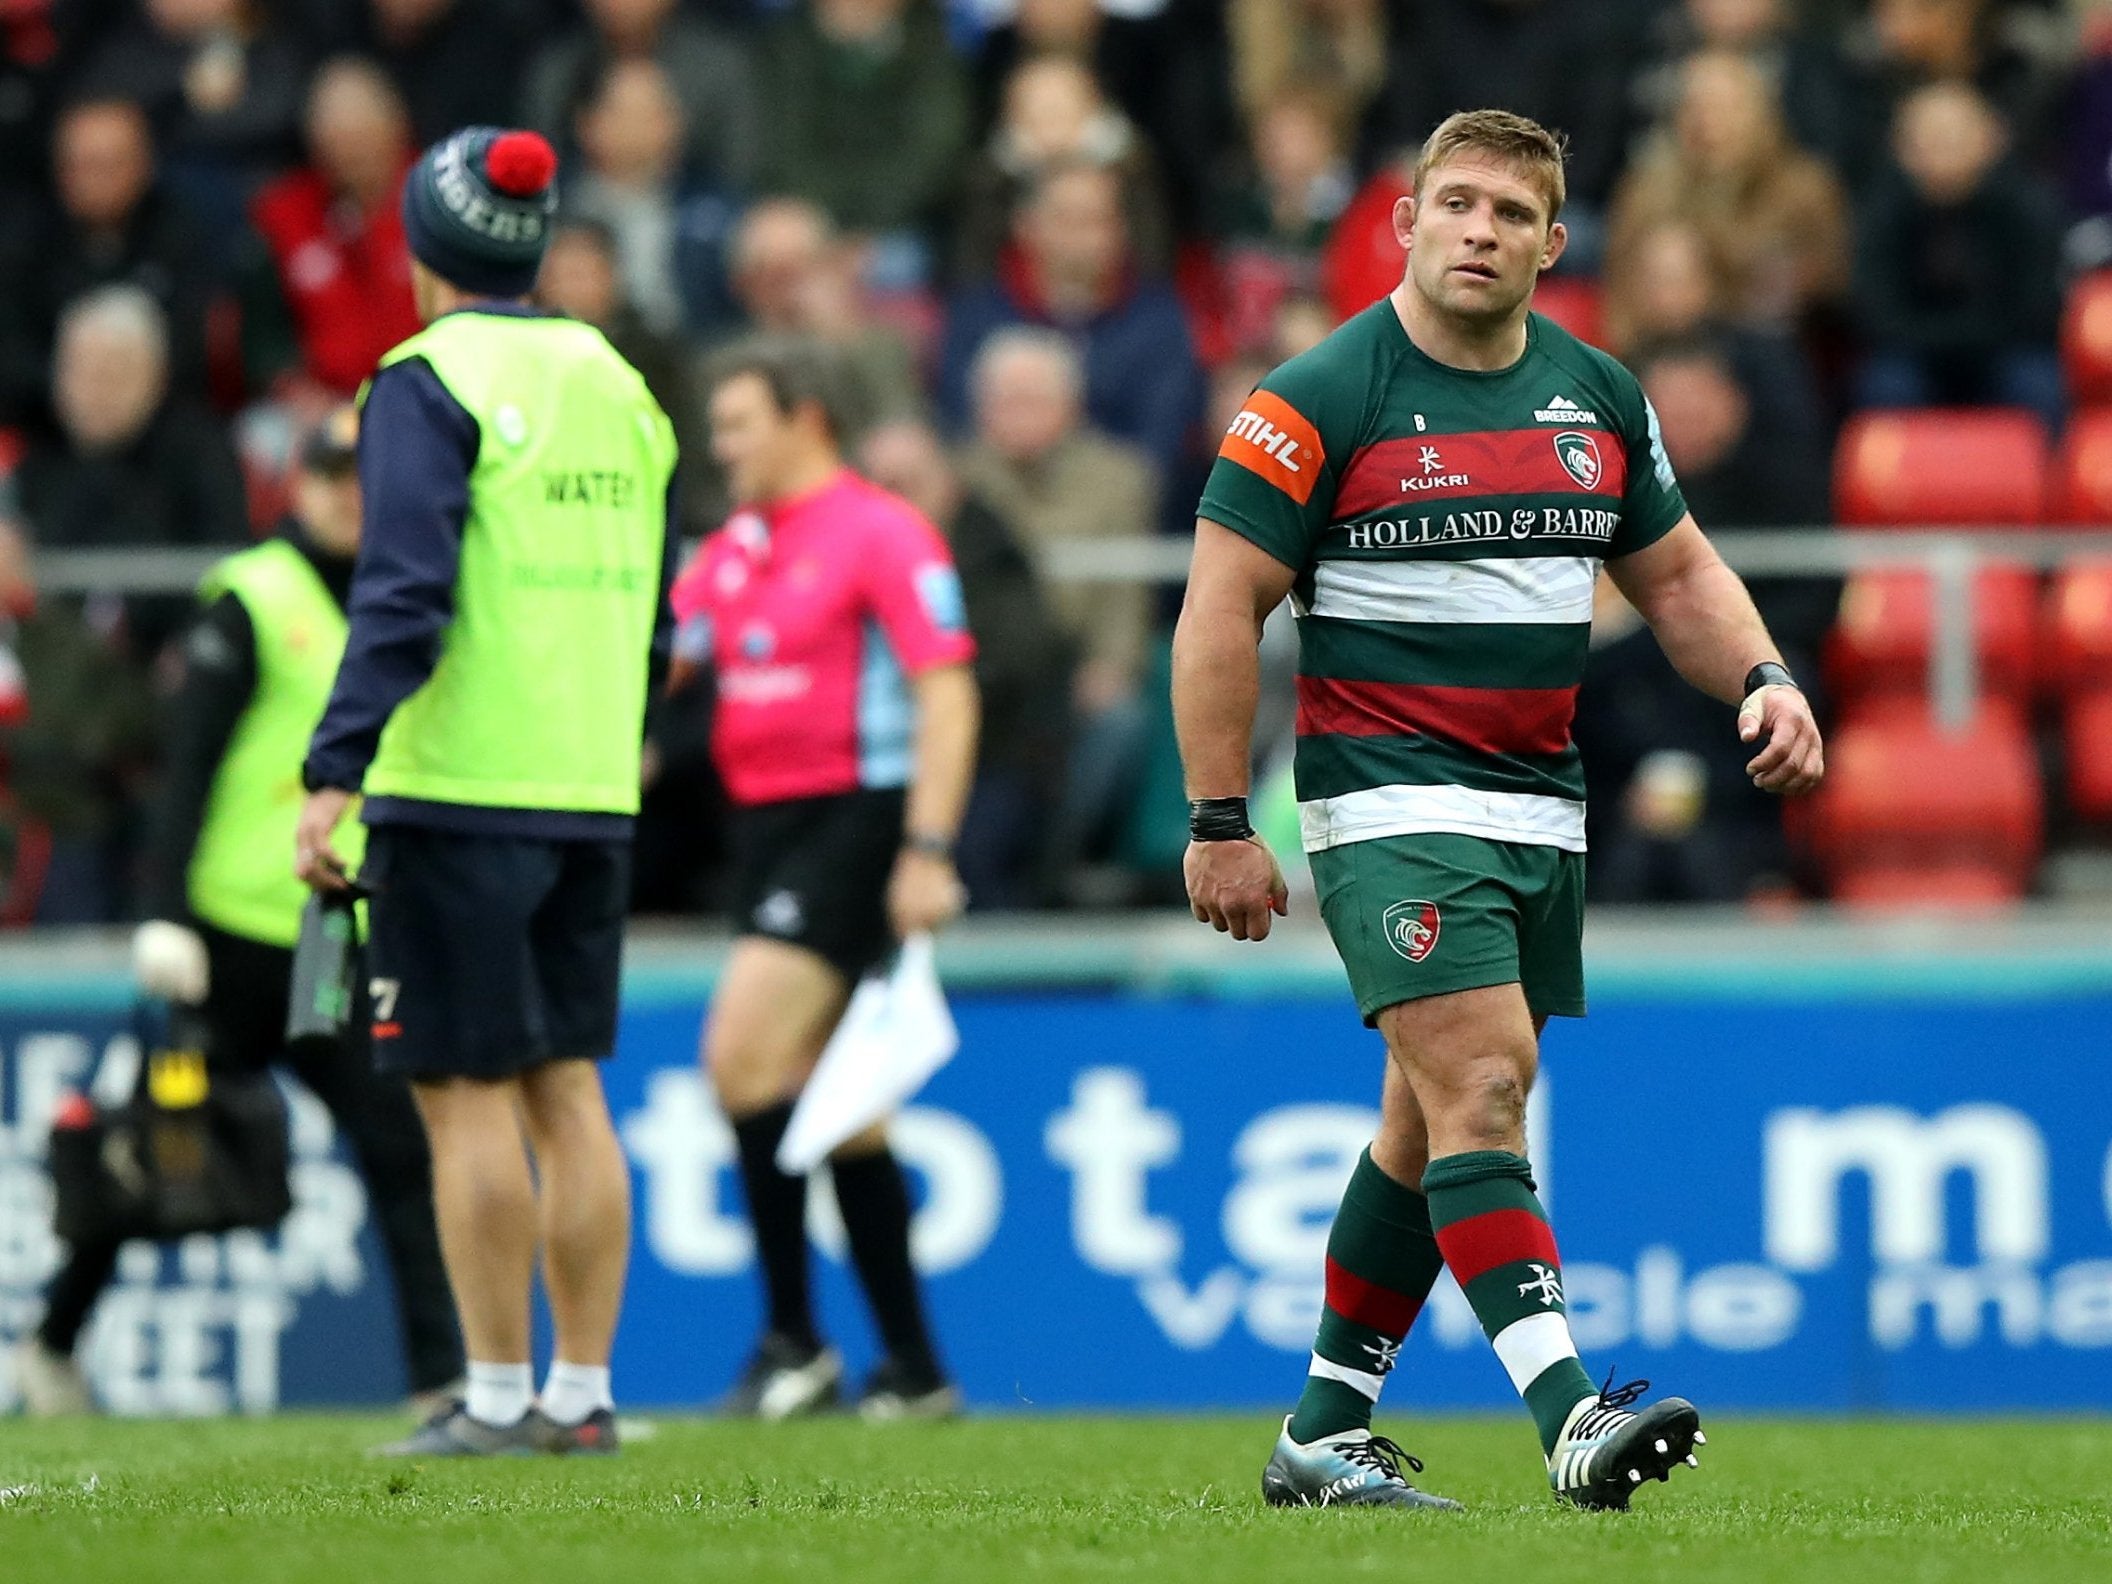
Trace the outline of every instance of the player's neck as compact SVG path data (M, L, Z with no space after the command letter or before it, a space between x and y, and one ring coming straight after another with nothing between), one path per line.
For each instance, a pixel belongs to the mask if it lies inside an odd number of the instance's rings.
M1496 372L1510 367L1523 357L1527 347L1526 307L1508 319L1486 326L1465 322L1436 308L1406 279L1388 297L1410 341L1429 358L1448 367L1477 372Z

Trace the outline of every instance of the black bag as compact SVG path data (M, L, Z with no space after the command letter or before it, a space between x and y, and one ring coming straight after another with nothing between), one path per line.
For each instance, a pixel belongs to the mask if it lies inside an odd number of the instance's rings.
M208 1072L197 1014L185 1008L167 1019L168 1036L143 1040L140 1073L130 1100L106 1111L79 1097L58 1112L51 1137L50 1167L55 1197L55 1231L74 1246L136 1238L162 1239L276 1225L291 1210L289 1126L283 1099L267 1072L233 1074Z

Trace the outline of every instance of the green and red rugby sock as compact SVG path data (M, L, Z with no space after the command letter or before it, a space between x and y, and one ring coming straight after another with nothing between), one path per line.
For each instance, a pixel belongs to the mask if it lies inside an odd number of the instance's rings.
M1301 1445L1352 1429L1367 1428L1384 1381L1444 1262L1432 1231L1430 1207L1422 1193L1385 1175L1366 1150L1357 1162L1329 1236L1325 1274L1325 1305L1315 1340L1306 1384L1288 1431Z
M1538 1428L1544 1452L1551 1455L1568 1415L1578 1402L1597 1394L1581 1363L1568 1326L1556 1243L1525 1158L1505 1151L1473 1151L1432 1160L1422 1181L1438 1245Z

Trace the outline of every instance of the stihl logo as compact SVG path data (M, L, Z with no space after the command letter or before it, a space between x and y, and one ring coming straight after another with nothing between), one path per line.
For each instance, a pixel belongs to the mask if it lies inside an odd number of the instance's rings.
M1277 430L1268 422L1252 411L1241 411L1230 427L1230 434L1250 440L1292 473L1303 472L1298 462L1299 447L1295 437Z
M1285 401L1269 392L1256 390L1230 425L1220 449L1220 456L1264 478L1301 505L1309 500L1325 455L1315 427Z

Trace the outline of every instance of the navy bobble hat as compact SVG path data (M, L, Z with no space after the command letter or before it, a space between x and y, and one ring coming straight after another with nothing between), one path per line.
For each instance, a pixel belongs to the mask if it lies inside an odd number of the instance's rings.
M556 154L546 139L534 132L472 126L450 135L425 151L406 180L402 204L407 240L414 257L456 288L479 295L517 297L532 292L550 233L555 207Z

